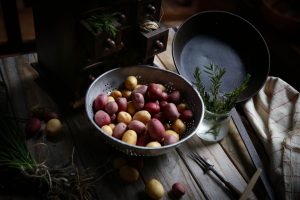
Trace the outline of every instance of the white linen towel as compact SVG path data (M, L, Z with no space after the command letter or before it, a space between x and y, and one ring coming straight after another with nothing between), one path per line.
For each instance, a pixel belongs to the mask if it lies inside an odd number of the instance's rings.
M281 79L276 77L268 77L268 78L264 86L257 95L247 101L243 106L244 111L247 117L264 146L267 153L270 159L270 164L271 168L269 172L276 196L280 199L300 199L300 101L299 92L292 87L287 83Z

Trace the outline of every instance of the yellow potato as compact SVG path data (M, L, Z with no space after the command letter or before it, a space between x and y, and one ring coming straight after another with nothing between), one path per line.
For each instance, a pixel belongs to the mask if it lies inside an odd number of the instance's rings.
M127 112L123 111L120 111L117 116L117 118L118 122L122 122L128 125L132 120L132 119L131 115Z
M164 189L163 185L156 179L152 179L147 182L145 187L145 191L151 198L155 199L159 199L163 197L165 192Z
M123 141L127 143L132 145L136 145L137 141L137 133L133 130L128 130L123 134L122 138L122 142Z
M180 119L176 119L172 124L172 129L180 135L181 134L185 132L186 130L186 126L182 120Z
M161 144L160 143L156 141L151 141L153 142L149 142L146 146L147 147L161 147Z
M61 133L62 129L62 125L59 119L54 118L50 120L49 120L46 125L45 131L46 131L47 136L56 136Z
M124 98L129 99L131 95L132 91L128 90L122 90L121 92L123 97L126 97Z
M115 100L113 96L108 96L108 102L116 101Z
M162 84L158 84L158 85L164 93L165 91L166 93L166 87L163 85Z
M127 162L124 158L120 157L118 157L114 159L113 162L113 166L115 169L119 169L127 163Z
M181 103L177 105L177 109L179 113L180 111L180 113L184 111L186 108L187 110L187 105L185 103Z
M134 90L134 89L137 85L138 82L136 77L134 76L128 76L125 81L125 87L129 90Z
M111 123L107 126L110 126L113 131L115 127L115 124L113 123Z
M138 170L130 166L125 165L120 168L119 173L121 179L127 182L132 183L138 180L139 176L139 174Z
M130 100L127 104L127 112L131 114L133 116L136 112L136 108L134 106L133 102L131 101Z
M165 133L165 135L167 135L171 134L175 136L178 142L179 138L179 134L176 134L178 133L173 130L166 130Z
M144 124L148 124L146 123L151 119L151 115L148 111L144 110L142 110L137 112L136 112L133 117L133 120L137 120L143 122Z
M111 136L112 136L113 131L111 127L109 125L105 125L101 127L102 131L103 131L107 134Z
M122 97L122 95L121 91L117 90L113 90L110 95L115 99L119 98L117 97Z

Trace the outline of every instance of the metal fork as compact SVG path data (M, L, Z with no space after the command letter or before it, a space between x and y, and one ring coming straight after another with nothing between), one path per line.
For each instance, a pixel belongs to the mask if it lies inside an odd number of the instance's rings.
M212 171L229 190L231 193L235 198L239 198L240 197L242 193L233 185L224 178L220 173L215 170L214 166L206 161L206 159L205 159L198 154L196 153L191 153L187 155L202 169L205 174L209 171Z

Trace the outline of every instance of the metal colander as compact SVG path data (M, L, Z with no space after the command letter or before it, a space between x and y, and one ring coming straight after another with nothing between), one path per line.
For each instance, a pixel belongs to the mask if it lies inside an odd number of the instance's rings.
M125 67L113 69L99 76L89 87L86 95L85 104L87 115L92 124L101 132L100 135L103 139L117 149L129 155L144 156L152 156L164 154L183 143L194 135L199 126L202 121L204 113L204 104L199 94L188 81L176 73L150 66L146 66L137 66ZM194 119L187 124L187 130L178 142L173 144L164 146L157 148L149 147L145 147L130 145L120 140L105 134L98 125L94 122L93 102L100 93L110 94L115 89L120 89L123 85L126 78L131 75L135 76L138 80L138 84L161 83L167 88L168 92L172 91L176 89L180 91L184 101L194 113Z

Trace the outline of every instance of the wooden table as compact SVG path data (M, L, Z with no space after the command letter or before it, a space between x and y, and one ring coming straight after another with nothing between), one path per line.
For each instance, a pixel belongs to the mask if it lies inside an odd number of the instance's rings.
M49 149L49 154L46 161L48 166L52 167L56 167L69 162L71 157L73 148L75 149L73 160L83 174L89 168L91 169L101 167L97 171L99 176L109 171L106 175L101 178L96 184L97 194L98 199L132 199L147 199L144 189L146 181L152 178L156 178L161 182L165 189L166 193L163 199L170 199L168 193L174 183L179 181L186 185L188 191L181 199L230 199L230 196L225 188L212 173L206 174L190 159L186 156L188 152L197 152L211 161L214 165L215 169L221 173L226 179L241 191L244 191L247 183L256 170L253 166L243 143L235 127L231 121L230 126L230 132L222 142L214 144L207 144L202 141L196 135L182 145L177 149L164 155L155 157L147 157L143 158L144 166L140 171L140 177L138 181L133 183L126 183L121 180L117 170L113 170L113 160L117 157L123 156L123 154L109 146L105 142L100 139L97 131L88 120L84 108L75 111L66 113L60 111L60 118L63 124L63 133L61 139L57 141L49 141L45 136L38 139L29 139L27 142L29 147L38 142L43 142L47 144ZM0 59L0 66L9 89L9 93L13 107L19 119L28 119L31 114L30 109L37 105L55 110L59 108L51 98L35 81L38 76L37 72L31 67L31 63L37 62L37 58L36 54L28 54ZM155 57L155 64L160 67L175 71L171 55L171 46L169 45L166 52L162 53ZM264 198L264 191L259 187L255 187L255 194L251 193L249 199ZM36 199L33 197L15 197L14 199ZM171 43L174 32L170 31L169 44ZM1 199L11 199L9 195L2 195Z

